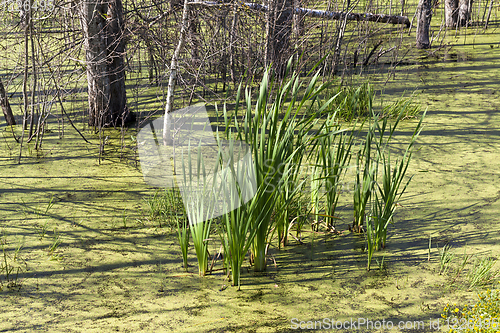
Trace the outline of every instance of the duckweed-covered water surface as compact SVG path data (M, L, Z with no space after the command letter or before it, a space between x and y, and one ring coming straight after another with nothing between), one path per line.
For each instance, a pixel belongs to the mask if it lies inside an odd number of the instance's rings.
M397 66L390 77L375 74L368 76L375 91L374 106L395 101L403 95L411 96L427 111L403 184L411 177L411 181L395 207L394 224L388 225L385 248L374 252L368 272L366 234L349 231L353 224L353 194L348 182L357 174L354 168L346 168L343 186L339 188L334 218L320 210L316 215L310 213L311 200L308 186L306 199L289 201L285 196L276 199L278 208L291 207L288 223L266 234L270 241L263 269L257 273L249 262L256 259L244 251L240 269L241 290L233 286L226 268L234 249L220 240L230 226L223 218L213 220L208 239L202 239L209 254L205 276L199 276L198 262L192 239L187 249L186 270L174 218L185 219L180 202L176 203L176 215L170 209L172 200L161 203L165 191L146 184L137 159L137 133L130 128L123 136L111 129L100 161L98 138L89 137L95 145L86 144L68 127L61 140L55 123L49 124L39 156L26 145L20 165L17 160L18 150L9 128L1 123L0 156L0 243L1 247L0 282L0 328L5 331L90 332L124 331L136 332L288 332L350 322L338 329L364 331L421 331L448 330L452 318L467 318L466 313L472 313L476 303L493 317L498 315L497 299L500 244L500 191L498 184L500 165L500 99L498 95L500 68L498 31L494 25L482 34L447 36L448 46L417 54L407 63ZM394 132L390 147L391 162L402 157L420 119L411 118L400 122ZM320 224L325 217L332 217L329 229ZM288 236L286 246L277 238L284 233ZM360 141L354 141L352 152L357 153ZM355 154L346 165L355 166ZM366 138L366 124L359 137ZM275 212L268 216L270 220L278 218Z

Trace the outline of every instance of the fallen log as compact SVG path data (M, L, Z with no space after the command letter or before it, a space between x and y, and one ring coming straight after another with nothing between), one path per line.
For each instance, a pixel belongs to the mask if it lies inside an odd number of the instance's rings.
M408 28L410 25L410 20L405 16L366 13L352 13L317 10L305 8L294 8L292 10L295 14L310 17L334 20L342 20L346 19L349 21L367 21L383 23L398 24L403 24ZM207 6L232 6L235 4L227 3L222 3L215 1L195 1L188 4L196 7L196 5ZM267 12L268 8L267 6L255 3L246 3L240 2L239 4L241 7L263 12Z

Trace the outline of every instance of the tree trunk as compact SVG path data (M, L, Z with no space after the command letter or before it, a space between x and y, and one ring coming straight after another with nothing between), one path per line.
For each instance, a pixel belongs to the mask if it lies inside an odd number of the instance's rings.
M279 78L284 76L286 70L287 62L290 56L290 39L292 31L293 13L291 10L293 5L292 0L280 0L276 8L276 18L274 42L273 48L274 56L273 54L274 69Z
M192 59L196 62L196 66L200 66L199 45L200 47L199 28L199 21L196 10L189 10L187 20L188 20L187 24L188 24L187 32L188 38L187 38L190 42L191 55Z
M235 54L236 48L232 48L234 47L235 40L237 39L237 31L238 13L237 6L235 2L234 6L232 15L233 15L232 19L230 35L229 50L228 49L229 54L230 70L231 80L233 84L234 86L236 82L235 67Z
M293 22L294 32L297 37L300 37L304 35L305 30L304 13L300 12L293 11L294 15L293 18ZM294 2L294 8L300 8L302 5L302 0L293 0Z
M2 81L0 79L0 105L2 109L7 124L13 126L11 125L16 125L15 119L11 109L10 104L8 100L6 92L3 85Z
M490 17L492 10L494 0L491 0L490 3L488 10L488 13L486 17L485 26L484 28L487 29Z
M299 46L301 44L300 41L305 32L305 23L304 16L302 13L296 12L294 10L293 21L293 30L295 42L294 50L296 59L296 61L298 60L300 56L303 51L303 48ZM299 8L302 4L302 0L293 0L294 2L294 8Z
M172 56L167 94L163 128L163 145L169 145L173 143L172 133L172 129L174 120L171 114L173 108L173 104L175 87L175 81L177 73L178 59L184 43L187 29L188 22L189 0L184 0L183 12L182 16L181 27L178 43L176 48Z
M264 55L264 64L266 68L271 64L272 60L272 43L274 35L274 20L275 22L274 0L264 0L266 5L264 6L266 15L265 20L266 24L265 31L266 37Z
M459 0L458 7L458 22L460 26L466 26L470 20L472 4L472 0Z
M282 77L285 73L287 61L290 56L290 38L292 30L293 14L292 10L293 0L267 0L267 6L262 7L267 11L266 20L266 33L267 37L265 55L265 65L268 66L271 64L274 71L278 77Z
M124 34L125 28L123 13L122 0L114 0L109 2L107 15L109 32L108 33L108 43L107 47L108 63L108 71L110 86L110 102L111 120L116 127L118 119L122 126L128 121L132 120L133 116L131 116L126 105L127 101L126 97L125 78L125 64L124 60L125 50L125 38Z
M449 27L462 26L466 26L469 21L471 16L472 0L445 0L445 18L446 26Z
M429 33L430 24L432 16L432 0L419 0L418 16L417 35L417 39L416 48L423 49L430 48Z
M84 33L84 45L86 53L89 109L89 125L98 128L118 125L120 120L121 124L134 120L133 114L129 113L126 104L125 77L123 56L125 50L123 9L121 0L95 0L82 2L82 29Z
M447 27L453 27L457 24L458 12L458 0L446 0L444 1L445 11L445 22Z

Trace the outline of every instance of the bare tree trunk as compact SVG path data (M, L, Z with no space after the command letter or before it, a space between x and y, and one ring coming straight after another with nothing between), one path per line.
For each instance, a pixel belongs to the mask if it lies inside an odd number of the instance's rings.
M172 136L173 118L171 114L173 106L173 102L174 96L176 73L177 74L178 59L184 43L185 39L188 22L188 13L189 9L188 0L184 0L183 13L182 15L181 26L178 43L176 48L172 56L167 94L163 128L163 144L166 145L172 144L173 140Z
M417 35L417 39L416 48L423 49L430 48L429 33L430 24L432 16L432 0L419 0L418 16Z
M232 19L230 35L229 50L229 55L231 82L232 80L232 82L234 86L236 81L235 68L235 55L234 53L236 49L235 49L233 44L235 43L237 36L236 37L237 30L238 14L237 5L235 2L233 9L233 15Z
M191 55L192 59L199 65L199 47L200 43L199 32L199 21L197 16L197 12L194 10L189 10L188 15L187 21L188 25L187 30L187 39L190 43Z
M274 11L275 4L274 0L264 0L266 10L266 14L265 21L266 22L265 33L266 37L264 55L264 64L266 68L271 64L272 60L272 43L274 35L275 9Z
M134 120L134 116L129 112L126 105L127 101L125 83L125 64L124 60L125 50L125 25L123 15L123 9L122 0L114 0L109 2L107 14L108 22L108 43L107 47L108 63L108 71L110 86L110 108L113 125L116 126L119 119L122 126L127 122Z
M304 14L293 11L293 31L295 42L294 48L295 56L295 61L299 61L298 60L303 51L303 47L300 46L301 40L304 35L305 29ZM302 4L302 0L293 0L293 4L294 8L299 8Z
M133 114L129 113L126 104L125 78L123 57L125 50L123 10L121 0L92 0L82 2L82 8L81 18L84 35L84 44L86 52L89 110L89 125L98 128L109 126L116 126L119 120L123 123L134 120Z
M5 89L1 80L0 81L0 105L2 108L3 113L5 117L6 123L11 126L16 124L15 119L10 106Z
M445 11L445 22L447 27L453 27L457 24L458 12L458 0L446 0L444 1Z
M33 129L35 117L36 100L37 84L36 59L35 54L35 46L33 32L33 27L32 12L30 7L30 12L29 14L30 18L29 23L29 27L31 47L32 61L32 76L33 78L31 94L30 119L30 126L28 139L28 143L30 142L33 136Z
M459 0L458 7L458 22L460 26L466 26L468 23L470 19L472 6L472 0Z
M491 13L493 5L494 0L491 0L490 3L488 10L488 14L487 14L485 22L485 27L483 28L487 29Z
M103 127L109 112L109 101L110 91L109 76L107 75L106 38L105 34L106 26L105 14L108 11L104 2L99 0L94 1L83 1L82 4L82 27L84 34L84 42L86 53L89 112L89 125L99 128Z
M153 47L149 41L149 40L145 39L145 40L147 47L148 56L149 62L149 80L150 84L154 84L152 83L158 84L158 70L154 55L154 51Z
M287 61L290 56L290 38L292 30L293 14L292 8L293 4L293 0L269 0L269 11L266 24L267 24L267 50L266 54L270 58L266 61L266 65L272 62L274 71L278 77L282 77L285 73Z
M470 20L472 4L472 0L444 0L445 8L445 22L447 27L466 26Z
M21 163L23 143L24 141L24 136L27 124L28 111L28 100L27 85L29 65L29 48L28 44L29 40L29 32L31 19L30 10L26 16L26 22L24 28L24 40L25 48L24 57L25 55L24 64L23 87L23 114L22 133L20 139L20 143L19 158L18 163Z
M293 14L294 12L293 21L293 29L296 36L299 37L304 35L305 28L304 15L302 12L296 12L294 9ZM298 8L302 6L302 0L293 0L294 4L294 8Z
M343 37L345 32L347 21L347 15L346 15L344 20L341 22L340 27L336 30L338 30L338 34L335 48L333 58L333 73L336 74L338 69L338 66L340 62L341 44L342 46Z

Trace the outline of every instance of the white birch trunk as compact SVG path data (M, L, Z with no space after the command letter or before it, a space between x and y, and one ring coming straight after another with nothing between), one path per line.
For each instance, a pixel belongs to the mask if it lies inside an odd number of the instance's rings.
M185 40L187 25L189 1L188 0L184 0L184 4L181 25L181 29L178 43L171 60L170 72L167 95L163 128L163 144L168 145L173 143L172 131L174 120L171 114L172 110L174 95L175 85L175 81L177 70L178 59Z

